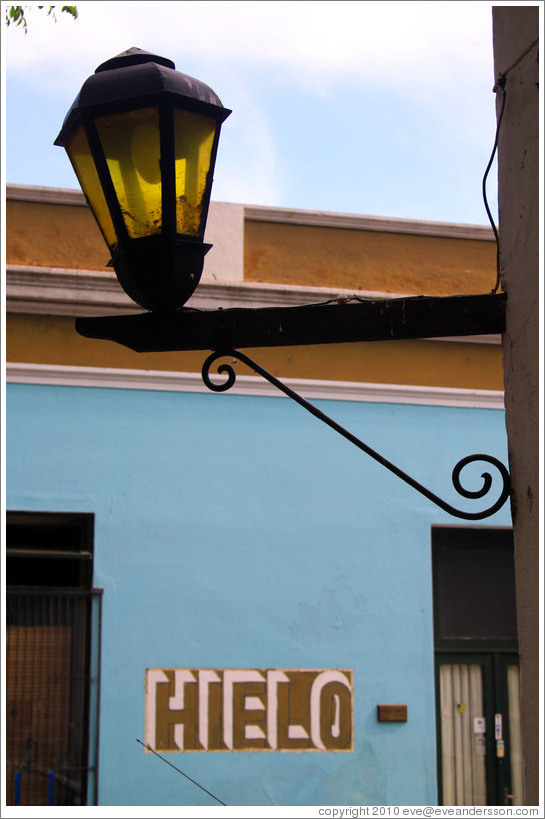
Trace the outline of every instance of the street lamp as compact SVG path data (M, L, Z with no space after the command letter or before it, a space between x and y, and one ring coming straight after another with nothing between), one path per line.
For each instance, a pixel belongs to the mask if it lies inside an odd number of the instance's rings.
M112 340L138 351L212 350L202 368L203 383L214 392L230 389L237 376L230 362L217 367L227 379L220 385L209 378L210 367L222 356L240 361L449 514L467 520L481 520L501 509L510 494L510 476L503 463L486 454L469 455L458 462L452 472L453 487L461 497L477 500L488 496L494 484L490 472L484 471L480 488L467 490L460 481L463 468L481 462L493 467L499 477L498 498L483 511L460 511L398 468L285 385L236 348L301 344L318 344L499 333L505 328L506 295L496 292L499 282L490 294L449 297L414 297L375 301L358 298L298 307L197 311L183 307L198 285L209 246L203 242L221 122L231 113L208 86L176 71L173 62L133 47L101 65L84 84L66 118L55 144L65 147L85 195L112 254L111 262L121 285L130 297L150 312L141 315L76 318L76 329L82 336Z
M177 71L173 61L136 48L131 48L99 66L83 85L65 120L55 144L65 148L84 193L111 253L111 262L121 285L133 300L148 310L169 310L183 306L200 281L205 255L212 245L203 243L221 122L231 113L207 85Z

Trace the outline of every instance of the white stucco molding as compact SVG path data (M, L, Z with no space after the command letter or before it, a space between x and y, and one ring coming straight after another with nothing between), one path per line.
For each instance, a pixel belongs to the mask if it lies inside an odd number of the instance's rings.
M210 202L205 235L205 241L213 245L205 257L202 279L203 284L208 280L216 282L242 281L244 277L244 222L245 214L243 205L219 202Z
M113 271L106 268L102 271L9 264L6 270L6 291L8 312L46 313L64 315L102 315L105 308L114 308L120 312L142 312L121 288ZM393 298L402 294L381 293L309 286L286 285L232 280L201 280L198 289L188 302L188 306L200 309L215 309L219 307L252 307L289 306L320 302L338 298L348 298L354 295L364 298Z
M80 190L49 187L8 183L6 186L6 200L33 202L35 203L64 205L88 207L84 195Z
M125 314L142 312L121 288L113 271L106 269L102 271L9 264L6 269L6 312L48 315L81 316L103 315L108 313ZM202 280L196 292L187 303L195 309L282 307L310 304L354 296L377 299L401 297L405 294L384 293L306 286L285 285L251 282ZM494 344L500 344L500 335L489 335L438 339L436 340Z
M296 225L321 227L430 236L461 239L473 239L487 241L495 241L492 229L486 226L461 224L352 214L348 214L246 205L244 209L245 219L251 221L261 221Z
M106 268L102 271L27 265L6 264L6 312L58 315L90 315L101 314L106 310L114 310L119 313L130 312L138 312L138 308L121 288L113 271Z
M504 410L503 391L479 390L418 386L286 378L283 382L307 399L322 399L365 402L479 408ZM177 372L19 363L6 363L6 383L12 383L63 386L210 393L198 373L181 373ZM239 375L229 394L240 395L285 397L261 377Z

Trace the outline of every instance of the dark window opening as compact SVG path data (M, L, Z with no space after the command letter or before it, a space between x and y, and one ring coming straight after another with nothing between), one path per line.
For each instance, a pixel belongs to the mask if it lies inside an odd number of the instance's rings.
M8 513L6 524L6 581L8 586L74 588L90 589L92 581L93 515L34 513Z
M96 803L96 726L98 694L98 648L100 644L100 592L92 589L93 515L72 514L8 513L6 523L6 766L7 805L83 805Z
M477 529L452 527L433 529L433 561L436 611L436 644L454 640L491 640L516 643L517 634L513 545L513 535L511 529Z

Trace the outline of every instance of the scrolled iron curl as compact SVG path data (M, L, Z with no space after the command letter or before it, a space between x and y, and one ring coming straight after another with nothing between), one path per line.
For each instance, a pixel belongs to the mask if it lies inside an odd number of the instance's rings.
M510 493L510 476L508 471L502 462L492 456L481 454L474 454L465 457L458 462L455 466L452 473L452 483L457 493L466 498L473 499L478 499L484 497L490 492L493 482L492 475L488 472L483 472L481 476L483 483L481 488L477 490L470 490L461 485L460 475L463 469L469 464L482 462L490 464L497 469L500 474L503 481L503 485L501 493L497 501L491 507L479 514L483 516L488 516L499 510L503 505L507 499Z
M210 367L219 359L233 354L229 352L221 352L215 351L205 361L202 368L202 378L205 385L208 389L217 392L223 392L228 390L236 383L236 373L232 364L225 363L218 366L217 370L218 374L227 374L227 380L220 383L213 382L210 377Z

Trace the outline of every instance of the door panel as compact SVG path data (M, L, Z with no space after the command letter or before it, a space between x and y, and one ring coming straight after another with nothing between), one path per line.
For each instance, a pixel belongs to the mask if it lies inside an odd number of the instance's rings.
M440 665L441 750L442 765L443 803L448 805L475 806L483 806L487 804L484 731L479 730L484 724L483 679L483 667L477 663L466 664L446 663Z
M437 655L438 727L439 773L441 804L455 806L522 805L522 771L519 694L519 671L516 655L456 654L441 653Z

